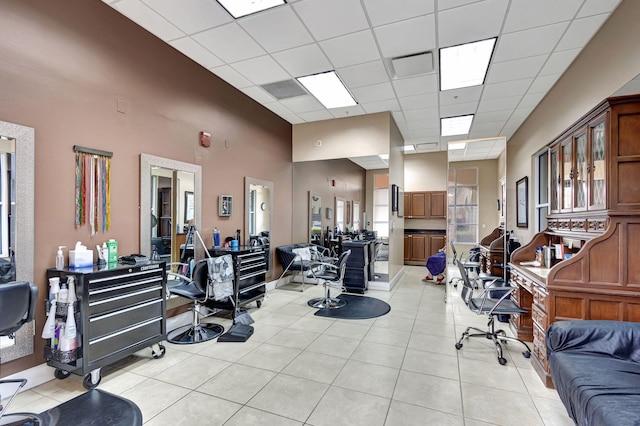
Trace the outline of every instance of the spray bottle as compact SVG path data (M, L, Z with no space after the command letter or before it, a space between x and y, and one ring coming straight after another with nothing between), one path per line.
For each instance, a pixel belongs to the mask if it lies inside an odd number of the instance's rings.
M219 248L220 246L220 232L218 228L214 226L213 237L214 248Z
M62 249L67 247L65 246L59 246L58 249L56 256L56 269L60 270L65 268L64 267L64 257Z

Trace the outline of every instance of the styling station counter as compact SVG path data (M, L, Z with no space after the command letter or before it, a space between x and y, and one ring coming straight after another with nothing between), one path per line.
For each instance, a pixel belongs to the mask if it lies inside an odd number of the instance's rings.
M55 368L55 378L64 379L71 373L85 376L83 384L87 389L95 388L101 380L100 369L124 358L146 347L152 346L152 354L154 358L161 358L165 352L164 346L157 344L166 338L166 314L165 310L166 292L165 285L166 279L165 262L148 262L144 264L136 265L111 264L78 269L47 269L47 278L59 277L61 284L68 282L69 276L74 278L77 301L74 305L74 315L77 332L75 343L64 351L53 347L53 342L48 341L45 347L45 355L48 365ZM68 303L58 303L56 307L56 322L68 321Z

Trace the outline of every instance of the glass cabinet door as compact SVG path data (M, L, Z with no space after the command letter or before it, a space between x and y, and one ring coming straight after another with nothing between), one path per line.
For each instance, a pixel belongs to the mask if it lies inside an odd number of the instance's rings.
M587 185L588 181L587 176L587 136L586 131L577 136L575 139L575 156L576 160L574 173L574 192L575 198L573 206L574 210L582 210L586 209L587 195Z
M591 143L590 142L591 154L590 163L588 167L590 192L589 196L589 208L594 210L605 208L606 186L606 173L605 150L605 122L601 121L590 129Z
M559 153L559 149L556 145L556 147L551 149L550 156L550 176L549 180L550 188L550 208L551 212L558 212L560 208L560 203L559 199L560 189L559 185L560 183L560 172Z
M571 139L561 144L562 174L562 200L561 209L564 211L569 211L572 209L573 201L573 192L572 190L573 174L572 139Z

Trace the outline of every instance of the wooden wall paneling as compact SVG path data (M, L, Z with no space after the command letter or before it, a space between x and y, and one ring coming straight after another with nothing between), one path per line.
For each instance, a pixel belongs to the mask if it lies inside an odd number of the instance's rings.
M598 300L593 298L589 298L588 316L584 319L597 320L609 320L620 321L624 320L624 306L625 304L619 301L609 300Z
M640 253L640 223L629 223L627 226L627 249L625 253L624 261L622 265L625 269L626 280L628 288L634 288L640 290L640 263L638 260Z

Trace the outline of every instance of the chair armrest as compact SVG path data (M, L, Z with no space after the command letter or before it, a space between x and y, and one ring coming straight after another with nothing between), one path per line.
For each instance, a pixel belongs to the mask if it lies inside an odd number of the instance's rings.
M640 323L631 322L596 320L577 320L575 321L561 321L553 323L547 331L546 340L548 357L553 352L564 351L568 350L598 354L621 359L629 359L636 362L640 361Z
M26 318L23 321L23 323L29 322L34 319L38 296L38 287L34 284L30 283L30 297L29 306Z

